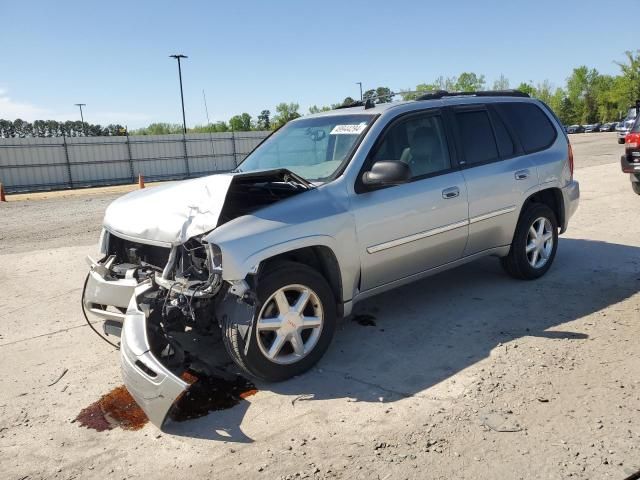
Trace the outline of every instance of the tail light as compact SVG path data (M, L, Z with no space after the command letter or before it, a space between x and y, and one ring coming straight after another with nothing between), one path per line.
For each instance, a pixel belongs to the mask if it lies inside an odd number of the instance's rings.
M571 180L573 180L574 166L574 160L572 147L570 143L568 143L568 160Z
M626 135L625 140L625 149L627 150L636 149L639 147L640 135L636 133L630 133Z

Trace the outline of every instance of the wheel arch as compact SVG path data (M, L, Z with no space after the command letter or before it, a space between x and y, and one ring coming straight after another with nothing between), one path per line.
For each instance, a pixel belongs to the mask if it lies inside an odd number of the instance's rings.
M557 187L551 187L549 188L545 188L537 191L526 198L521 209L520 215L525 212L529 205L535 203L546 204L554 213L559 226L562 228L565 223L565 214L564 201L561 189Z
M267 258L261 261L258 273L267 271L278 263L285 261L291 261L309 266L320 273L327 281L334 295L337 304L341 304L344 300L342 276L338 260L333 250L329 247L325 245L312 245L286 251Z

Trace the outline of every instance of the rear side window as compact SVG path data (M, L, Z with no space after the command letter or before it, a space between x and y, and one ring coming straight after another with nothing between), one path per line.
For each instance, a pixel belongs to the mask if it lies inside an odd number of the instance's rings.
M477 111L456 112L456 118L464 151L466 163L468 165L483 163L493 161L498 159L498 152L494 135L490 120L487 112L483 110Z
M515 146L511 137L504 123L496 113L492 111L491 114L491 119L493 123L500 156L504 158L513 156L515 153Z
M532 103L504 103L502 104L496 104L496 108L504 119L513 129L519 138L523 148L526 153L530 153L544 149L551 145L554 141L557 135L556 130L546 114L536 105Z

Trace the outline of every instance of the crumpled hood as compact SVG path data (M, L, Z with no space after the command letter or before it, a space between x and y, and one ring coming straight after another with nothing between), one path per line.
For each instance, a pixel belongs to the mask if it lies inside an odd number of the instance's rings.
M119 234L130 239L175 245L184 243L191 237L203 234L215 228L224 204L227 193L235 174L218 174L210 176L178 182L132 192L121 197L110 204L105 213L104 227L115 234Z

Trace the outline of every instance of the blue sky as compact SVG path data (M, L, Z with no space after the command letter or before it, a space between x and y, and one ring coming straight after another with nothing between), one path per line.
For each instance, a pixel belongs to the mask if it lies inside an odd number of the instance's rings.
M312 104L323 105L358 96L357 80L366 87L387 86L395 90L468 71L484 74L489 84L503 73L515 87L520 81L549 81L561 86L573 67L584 64L609 74L618 72L614 60L623 60L623 51L637 47L637 35L614 6L598 1L512 1L493 7L490 2L373 1L185 1L57 2L33 0L28 2L0 0L0 44L4 46L0 61L0 118L33 120L38 118L77 119L77 102L86 103L85 120L92 123L122 123L134 128L158 121L181 123L176 61L167 57L176 51L190 56L182 65L188 126L206 123L201 91L205 89L211 121L226 120L232 115L246 111L255 117L263 108L273 111L279 101L297 101L305 113Z

